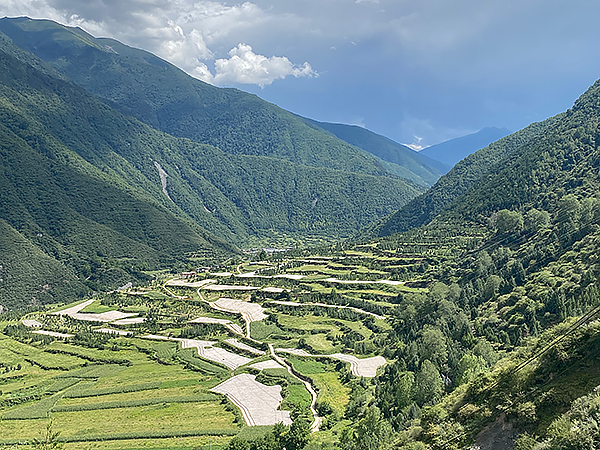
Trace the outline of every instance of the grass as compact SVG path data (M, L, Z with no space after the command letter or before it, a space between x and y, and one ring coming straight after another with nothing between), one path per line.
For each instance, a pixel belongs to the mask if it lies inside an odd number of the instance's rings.
M343 415L345 407L349 400L350 389L342 384L337 373L331 371L327 371L327 365L314 359L288 358L288 362L292 364L293 368L297 371L311 379L313 385L318 392L318 401L327 401L339 415Z
M59 406L86 405L100 402L104 403L109 402L124 402L162 398L167 397L192 397L207 394L206 389L197 384L194 386L188 386L153 389L140 391L118 392L97 397L70 397L64 396L59 403Z
M318 391L318 396L317 401L327 401L335 411L341 416L343 415L345 407L349 400L350 389L342 384L337 373L335 372L326 372L322 373L317 373L309 375Z
M94 450L98 449L107 450L135 450L139 449L150 450L188 450L198 448L203 449L222 450L231 439L231 436L198 436L194 437L155 438L150 441L147 439L138 439L116 440L96 442L87 442L85 446L85 450ZM63 446L65 450L81 450L81 443L67 443Z
M57 380L53 385L48 388L47 392L52 393L56 393L62 391L75 385L80 382L80 380L76 378L63 378L61 379L57 379Z
M308 409L312 401L312 397L303 384L297 385L290 385L288 388L289 393L284 400L281 405L280 409L284 410L295 409Z
M331 341L326 339L326 334L311 334L305 337L306 342L315 352L327 354L337 352L341 350L341 346L334 346Z
M198 357L198 351L194 348L190 348L186 349L179 349L175 357L194 370L196 370L202 373L212 375L221 375L227 373L229 369L208 362Z
M116 307L112 306L102 305L99 300L98 300L93 303L87 306L82 310L81 309L80 313L93 313L98 314L110 311L117 309Z
M237 436L243 439L250 440L262 437L269 433L273 430L273 426L255 426L251 427L247 426L243 426L240 430Z
M251 336L257 340L262 341L266 339L270 336L274 334L280 334L285 333L275 324L265 324L263 320L258 322L251 322L250 326Z
M59 376L58 378L84 378L88 379L99 378L111 375L116 373L124 369L122 366L112 364L108 364L102 365L93 365L82 368L78 370L73 370Z
M24 360L36 365L43 369L49 370L53 369L62 370L69 370L73 368L82 366L86 364L86 360L71 355L55 354L47 352L35 347L10 339L4 339L0 341L0 348L8 350Z
M59 393L43 399L33 404L8 410L2 417L3 421L10 420L15 420L38 419L47 417L54 406L63 395Z
M334 320L324 316L316 316L309 314L298 316L292 316L280 313L277 314L279 324L280 323L283 327L289 328L303 332L315 330L320 330L328 332L340 332L339 328L335 325Z
M220 400L218 396L211 394L202 394L198 395L163 397L140 399L135 399L123 401L103 402L83 404L67 405L61 405L52 407L52 412L61 412L88 411L102 409L111 409L129 407L143 406L172 403L188 403L199 402L216 401Z
M323 373L326 371L326 367L324 363L317 361L313 359L287 358L287 361L292 364L293 368L298 372L304 375L310 375L319 373Z
M157 389L160 387L161 383L159 380L154 382L142 383L134 385L117 386L97 389L90 389L85 386L74 388L70 390L65 395L66 398L94 397L115 394L134 392Z

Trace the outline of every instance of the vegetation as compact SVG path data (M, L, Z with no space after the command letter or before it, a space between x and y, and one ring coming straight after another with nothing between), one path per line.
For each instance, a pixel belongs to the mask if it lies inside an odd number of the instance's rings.
M266 128L279 124L289 132L290 145L276 146L283 134L255 131L236 152L227 143L274 108L239 113L240 127L213 137L225 150L167 135L112 109L3 37L0 58L0 158L2 254L0 292L2 304L15 310L0 313L0 404L2 444L34 440L52 418L52 430L46 429L50 442L125 441L207 436L229 449L456 449L501 438L517 449L593 448L597 442L600 324L600 195L599 163L600 80L581 96L571 110L509 136L463 160L428 192L364 234L376 239L278 251L248 251L245 256L201 228L263 238L271 227L291 233L348 233L403 202L420 189L392 176L370 172L369 166L333 168L308 159L311 151L296 139L322 136L316 126L295 122L285 113L271 115ZM282 407L291 412L292 424L245 430L238 400L221 398L209 392L221 382L248 371L261 383L281 386ZM33 29L15 39L27 48L49 34L81 38L58 69L74 74L82 54L126 68L160 64L159 60L121 45L118 58L88 35L51 24L31 21ZM133 278L141 285L101 294L89 311L127 310L146 319L139 324L111 324L132 334L125 337L99 333L101 324L51 314L45 304L63 302ZM269 353L233 370L207 359L180 339L209 339L220 352L245 353L224 340L233 338ZM261 305L267 317L249 324L250 337L220 323L197 323L196 318L226 318L242 326L248 317L213 308L221 296ZM228 103L233 115L241 102L262 103L232 90L222 94L195 82L187 87L207 91L206 104ZM355 359L337 360L335 353L386 363L372 377L361 376ZM159 118L156 104L138 112L147 122L185 118L167 107ZM74 335L67 343L32 331L32 318L45 330ZM310 436L312 389L316 392L316 415L324 419L320 431ZM169 173L169 198L163 193L155 161ZM332 146L327 158L348 147L326 134ZM95 86L105 99L119 91ZM61 45L49 39L40 54ZM177 273L201 266L203 270L181 276ZM347 164L357 164L360 153L353 153ZM220 283L222 292L209 289Z

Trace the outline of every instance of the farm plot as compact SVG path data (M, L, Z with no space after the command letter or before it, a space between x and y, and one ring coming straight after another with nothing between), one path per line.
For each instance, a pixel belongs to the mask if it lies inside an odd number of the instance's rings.
M132 333L122 330L120 330L108 328L101 328L94 331L103 333L108 334L112 334L120 336L127 336L131 334Z
M188 322L189 323L212 324L220 324L224 326L232 331L237 334L243 334L242 328L237 324L227 319L221 319L209 317L199 317Z
M127 318L133 317L138 315L138 313L126 313L119 311L109 311L102 313L75 313L70 315L73 319L85 321L110 322L121 320Z
M258 304L229 298L221 298L213 303L210 304L216 306L216 309L228 312L241 314L247 322L259 321L268 317L264 312L264 308Z
M192 282L187 281L180 279L173 279L166 282L165 285L170 286L179 287L183 287L198 288L208 284L213 284L217 281L212 279L208 279Z
M283 278L293 280L300 280L307 277L305 275L297 274L277 274L279 275L275 275L274 278Z
M146 317L132 317L130 318L126 318L118 320L112 322L112 324L119 325L126 325L137 324L142 323L146 321Z
M51 313L54 315L66 315L70 316L71 314L75 314L84 309L88 306L95 302L95 301L96 300L92 299L83 302L71 307Z
M248 367L253 368L258 370L273 369L281 369L283 368L280 364L275 361L271 359L269 360L252 364Z
M109 311L102 313L81 313L79 312L96 301L95 300L89 300L69 308L52 313L55 315L66 315L77 320L87 321L108 322L118 321L119 320L139 315L136 313L126 313L118 311Z
M378 368L386 364L387 362L385 358L381 356L360 359L352 355L337 353L328 356L331 358L350 363L352 374L356 376L369 377L375 377Z
M75 336L72 334L70 334L55 332L44 330L35 330L31 332L35 334L45 335L58 338L63 339L69 338Z
M284 301L274 300L269 303L276 304L286 306L299 307L307 305L310 306L317 306L326 308L339 309L346 309L351 310L358 313L372 316L376 319L382 320L386 320L386 317L354 307L342 305L333 305L324 303L316 302L306 302L302 303L289 301Z
M319 281L323 282L339 284L345 284L349 285L354 284L383 284L391 286L401 286L405 284L405 281L383 280L342 280L334 277L330 277Z
M229 344L242 350L246 351L255 355L265 355L265 351L260 350L255 348L251 346L238 341L236 338L231 338L224 341Z
M215 341L208 341L189 339L172 338L158 335L148 335L143 338L150 339L167 340L181 342L182 348L196 348L199 356L208 360L222 364L233 370L252 361L251 359L228 351L219 347L214 347Z
M176 365L163 365L151 360L146 354L132 349L115 350L79 349L86 359L82 360L65 352L76 353L78 347L55 341L51 345L35 347L20 343L10 338L0 339L0 359L4 362L19 363L23 368L14 372L20 377L2 383L0 415L7 420L0 420L0 445L39 438L50 416L54 422L54 430L60 433L61 439L74 443L64 446L73 450L81 448L84 441L97 441L101 443L91 445L95 448L118 448L138 448L128 444L133 439L143 439L139 447L164 448L159 440L171 436L205 436L207 444L211 435L213 444L218 441L225 444L239 430L234 421L235 417L221 402L219 397L206 390L220 381ZM110 358L116 360L126 361L130 364L90 364L90 361L106 360ZM58 366L60 361L62 370L45 370L41 366ZM39 360L40 365L30 365L26 360ZM45 349L66 353L48 353ZM77 362L70 371L63 370ZM197 438L191 448L200 442ZM224 436L220 441L214 436ZM173 450L181 447L175 444Z
M255 380L255 376L248 374L240 374L225 381L211 390L213 392L220 393L226 395L241 411L245 421L248 426L262 425L272 425L282 422L288 426L292 423L289 411L280 411L278 409L282 401L281 390L281 386L277 385L271 386L267 386L260 383Z
M382 356L378 356L360 359L353 355L339 353L328 355L313 355L302 349L277 348L276 352L286 353L297 356L320 358L329 358L339 360L345 362L350 363L352 375L372 378L376 376L377 369L387 363L386 359Z
M233 285L209 285L201 287L203 289L213 291L246 291L259 290L260 287L249 286Z
M27 327L34 328L39 328L43 327L43 324L36 320L32 319L24 319L23 321L22 319L22 324Z

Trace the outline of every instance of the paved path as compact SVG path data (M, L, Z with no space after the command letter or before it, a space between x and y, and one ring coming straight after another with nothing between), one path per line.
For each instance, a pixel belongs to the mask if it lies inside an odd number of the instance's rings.
M268 344L271 356L273 357L273 359L286 368L290 374L302 382L311 395L312 399L310 407L311 412L313 416L313 422L311 425L311 433L318 432L322 423L322 418L318 414L315 407L317 399L317 393L309 382L301 378L295 373L290 365L284 359L280 357L276 354L272 344Z

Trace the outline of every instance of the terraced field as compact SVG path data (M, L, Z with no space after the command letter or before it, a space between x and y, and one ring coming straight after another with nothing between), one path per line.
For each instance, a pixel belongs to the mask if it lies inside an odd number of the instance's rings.
M99 442L89 448L199 448L207 443L217 450L248 426L291 422L290 417L300 416L312 421L317 436L329 436L330 430L318 431L324 418L311 405L311 389L314 405L326 404L337 419L342 417L350 399L352 380L373 376L386 362L376 342L389 328L389 316L398 295L412 289L383 271L360 265L373 257L353 255L339 258L284 259L276 264L243 264L221 267L221 272L200 274L194 279L168 278L144 288L131 288L131 294L120 292L55 309L52 313L34 312L9 325L0 337L0 360L9 369L0 374L0 445L39 438L50 418L67 448L75 448L83 442ZM214 280L227 272L227 283L218 284Z

